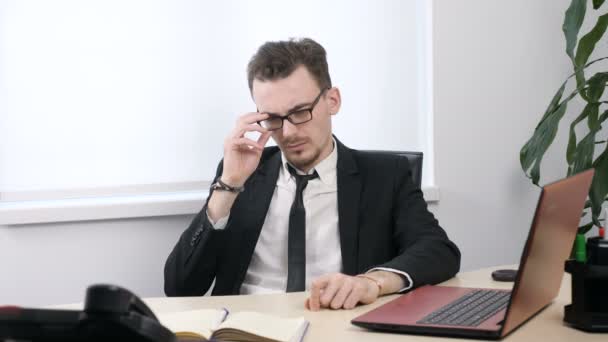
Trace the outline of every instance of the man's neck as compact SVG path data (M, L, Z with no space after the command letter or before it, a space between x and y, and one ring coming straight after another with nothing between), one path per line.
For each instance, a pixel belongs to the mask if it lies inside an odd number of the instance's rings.
M325 146L323 151L322 151L317 159L309 166L305 168L299 170L307 174L318 165L323 161L329 157L335 147L335 145L333 137L334 136L330 137L330 143Z

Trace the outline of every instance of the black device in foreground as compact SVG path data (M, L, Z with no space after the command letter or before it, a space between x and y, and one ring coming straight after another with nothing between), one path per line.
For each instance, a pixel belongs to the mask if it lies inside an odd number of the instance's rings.
M574 260L568 260L565 264L565 271L571 274L572 288L572 303L565 306L565 310L564 321L572 326L581 330L592 332L608 332L608 240L599 237L588 239L587 246L587 254L589 257L586 263L578 262Z
M517 276L517 274L518 270L510 269L500 269L500 270L493 271L491 275L493 280L497 281L506 282L514 282Z
M11 307L0 307L0 341L10 340L46 342L64 341L68 342L83 341L112 341L173 342L177 339L172 332L160 324L156 317L143 301L126 289L111 285L94 285L87 288L84 310L63 310Z

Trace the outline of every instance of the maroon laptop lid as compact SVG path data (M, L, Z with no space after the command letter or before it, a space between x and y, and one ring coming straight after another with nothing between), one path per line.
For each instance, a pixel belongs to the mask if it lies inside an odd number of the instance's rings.
M512 293L511 303L508 309L502 334L504 336L509 333L550 303L558 294L564 273L564 262L569 256L577 232L584 206L595 171L592 169L545 186L542 191L527 242L521 257L520 268Z
M416 323L427 315L467 293L476 289L441 286L423 286L354 319L352 324L383 330L454 336L499 338L508 334L549 304L558 294L564 271L564 262L569 255L595 170L589 170L545 186L541 192L528 237L521 257L519 271L513 288L509 305L476 327L445 326Z

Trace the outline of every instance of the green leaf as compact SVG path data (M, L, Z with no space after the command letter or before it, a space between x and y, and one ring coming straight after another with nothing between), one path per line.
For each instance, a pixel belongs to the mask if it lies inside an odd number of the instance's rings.
M589 200L588 199L585 203L584 209L590 208L591 206L591 201Z
M574 154L573 161L568 174L569 176L591 168L593 163L593 157L595 149L595 136L598 131L591 131L581 140L577 146Z
M567 103L575 97L584 93L585 87L588 81L579 86L569 95L562 99L567 82L576 75L572 74L564 82L553 97L548 107L539 123L538 123L532 136L525 144L520 151L520 164L527 177L531 179L536 186L540 178L540 165L544 155L556 136L560 121L563 117L567 107ZM569 164L569 175L572 170L576 161L577 147L575 134L569 142L569 151L567 156ZM588 63L580 69L586 68L600 61L608 60L608 57L600 57ZM599 124L608 118L608 112L604 112L599 119ZM577 164L577 168L589 162L581 157ZM585 150L589 150L589 146L583 146ZM592 80L599 79L600 75ZM602 127L597 124L598 129Z
M600 124L608 119L608 110L607 110L602 113L602 114L599 118L599 122Z
M601 39L605 32L608 26L608 14L604 14L598 18L596 23L594 27L585 35L580 39L574 60L574 64L578 67L583 66L587 62L597 43Z
M591 102L586 105L582 112L570 125L568 145L566 151L566 158L569 166L568 171L568 175L574 174L573 166L577 143L575 126L583 120L583 119L588 118L587 122L590 130L596 132L601 129L600 123L606 120L608 116L608 111L605 111L599 119L598 118L600 101L598 102L604 92L608 78L608 73L604 72L599 72L592 77L586 82L587 86L587 90L591 97L585 99ZM582 94L584 91L585 83L576 89ZM593 144L598 144L598 142L594 140ZM592 147L586 146L587 150Z
M566 52L574 63L574 51L577 41L579 31L584 19L586 10L586 0L572 0L570 5L565 14L565 17L562 29L564 33L566 40Z
M593 0L593 8L597 10L604 2L606 0Z
M577 146L576 133L575 131L576 125L593 113L597 116L597 112L599 111L599 104L595 103L587 104L579 116L572 122L570 126L569 137L566 156L567 162L570 167L574 162L574 158ZM568 174L571 174L570 170Z
M569 80L579 74L585 69L598 62L608 60L608 55L603 57L597 58L583 66L576 68L575 67L576 71L567 77L567 78L563 83L561 87L565 87ZM545 113L545 115L552 111L557 107L559 100L558 95L561 97L563 90L560 88L554 97L550 105ZM584 89L585 84L580 84L577 79L577 87L576 91L580 91ZM581 91L581 96L586 99L586 96L583 96L585 91Z
M587 92L589 102L598 102L603 94L606 86L606 82L608 82L608 72L598 72L589 79L587 83L588 87Z
M554 112L558 109L559 103L563 95L567 82L566 80L561 86L556 93L552 99L549 105L539 123L536 128L541 125L544 120Z
M591 222L589 223L579 227L578 229L578 233L581 234L585 234L590 230L593 228L594 224L595 223Z
M563 117L567 107L567 101L563 101L557 109L546 116L537 127L533 135L524 146L520 152L520 161L525 172L526 171L530 170L529 176L534 184L538 185L538 182L540 178L540 164L545 153L555 138L560 121Z
M601 224L598 219L601 213L603 203L608 193L608 148L607 147L592 165L595 169L595 174L593 179L589 196L590 201L591 201L592 217L596 225L600 226Z
M582 69L577 69L577 71L575 73L576 77L577 87L582 88L583 88L583 86L586 82L584 72L585 71L581 68ZM585 91L581 91L581 97L587 102L591 102L587 97L586 93Z
M535 128L535 132L533 136L522 148L520 152L520 163L525 173L529 169L536 158L534 145L533 145L532 141L536 135L536 131L538 131L543 122L553 113L554 113L557 106L563 95L567 81L567 79L561 86L556 93L552 99L549 105L540 121Z
M569 156L569 162L568 175L572 175L591 168L593 164L593 159L595 152L595 145L596 135L601 128L600 122L598 118L599 112L599 103L590 103L585 107L584 111L587 115L590 129L586 136L580 141L572 154L572 151L568 151L572 155ZM604 111L601 117L605 120L608 116L608 111Z
M592 111L588 117L588 122L587 120L589 130L591 131L595 131L596 132L601 128L598 117L599 115L599 110L594 110L596 111ZM594 138L593 144L595 145L595 140Z
M584 209L586 209L590 208L592 204L590 199L589 199L585 202ZM604 200L605 202L608 201L608 195ZM604 220L599 220L602 221Z

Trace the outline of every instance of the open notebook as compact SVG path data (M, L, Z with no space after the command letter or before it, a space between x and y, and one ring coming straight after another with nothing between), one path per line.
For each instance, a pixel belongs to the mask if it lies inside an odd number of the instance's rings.
M160 322L175 333L179 338L200 338L206 340L262 342L301 342L309 324L304 318L283 318L252 312L245 312L230 313L226 310L201 309L158 315Z

